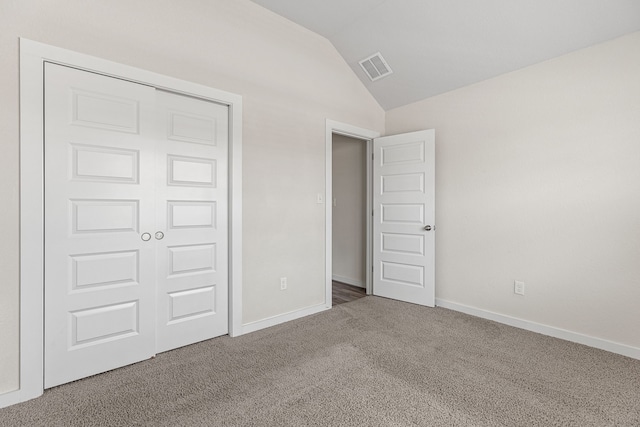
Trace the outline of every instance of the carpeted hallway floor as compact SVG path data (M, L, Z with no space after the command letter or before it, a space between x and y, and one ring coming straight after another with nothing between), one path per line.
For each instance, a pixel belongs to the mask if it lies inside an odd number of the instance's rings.
M147 361L48 390L42 398L0 410L0 426L416 426L640 426L640 361L438 308L431 309L375 297L366 297L323 313L236 338L223 337L158 355Z

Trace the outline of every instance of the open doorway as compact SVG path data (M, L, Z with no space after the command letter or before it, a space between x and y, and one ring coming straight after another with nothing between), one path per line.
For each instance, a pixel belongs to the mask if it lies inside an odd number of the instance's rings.
M352 301L366 296L367 270L367 243L368 223L367 219L368 203L367 193L368 189L368 149L366 140L338 134L332 134L332 199L328 201L332 204L332 304L336 305Z
M435 133L434 129L380 137L378 132L338 122L327 120L326 127L326 258L326 298L326 308L331 308L334 271L333 264L339 255L334 258L333 192L340 184L333 185L333 140L336 135L346 136L366 144L366 183L366 240L365 273L366 293L431 307L435 306L435 197ZM336 198L337 205L341 202Z
M332 187L333 199L329 201L332 205L333 219L332 239L333 245L332 298L333 306L358 299L366 295L367 263L367 160L367 141L343 135L333 134L332 141Z
M372 268L372 218L370 214L372 210L372 183L371 179L372 169L372 162L368 160L372 155L372 140L380 136L379 132L327 119L325 139L326 147L326 182L325 191L326 209L325 214L326 222L325 235L326 239L325 252L326 267L325 272L325 297L326 307L330 308L333 304L333 278L334 274L333 265L334 256L333 251L333 208L333 187L333 138L343 136L349 138L351 143L364 147L365 152L364 159L365 166L364 179L366 184L365 195L366 202L364 215L366 226L364 241L365 277L364 284L367 295L372 293ZM361 288L353 288L361 293ZM336 205L340 203L336 198ZM354 286L347 283L345 286Z

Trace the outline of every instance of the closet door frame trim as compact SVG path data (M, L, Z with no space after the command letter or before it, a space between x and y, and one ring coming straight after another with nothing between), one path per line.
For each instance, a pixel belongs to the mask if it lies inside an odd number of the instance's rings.
M21 38L20 43L20 317L19 336L20 366L19 389L1 396L0 407L28 400L42 395L44 388L44 196L43 174L44 170L44 112L44 63L49 62L110 76L184 95L189 95L227 105L229 109L229 180L229 336L238 336L243 333L242 328L242 96L179 79Z

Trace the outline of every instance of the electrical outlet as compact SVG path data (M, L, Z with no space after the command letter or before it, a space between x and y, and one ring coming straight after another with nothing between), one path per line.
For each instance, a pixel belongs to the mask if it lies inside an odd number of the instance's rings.
M287 278L285 277L281 277L280 280L280 290L286 290L287 288Z
M525 295L525 283L522 281L516 281L518 280L514 281L514 293L520 295Z

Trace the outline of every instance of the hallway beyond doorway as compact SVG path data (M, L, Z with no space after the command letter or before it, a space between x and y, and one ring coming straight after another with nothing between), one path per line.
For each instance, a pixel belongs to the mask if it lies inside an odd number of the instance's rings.
M332 284L332 298L333 306L353 301L366 296L366 289L359 287L342 283L341 282L333 281Z

